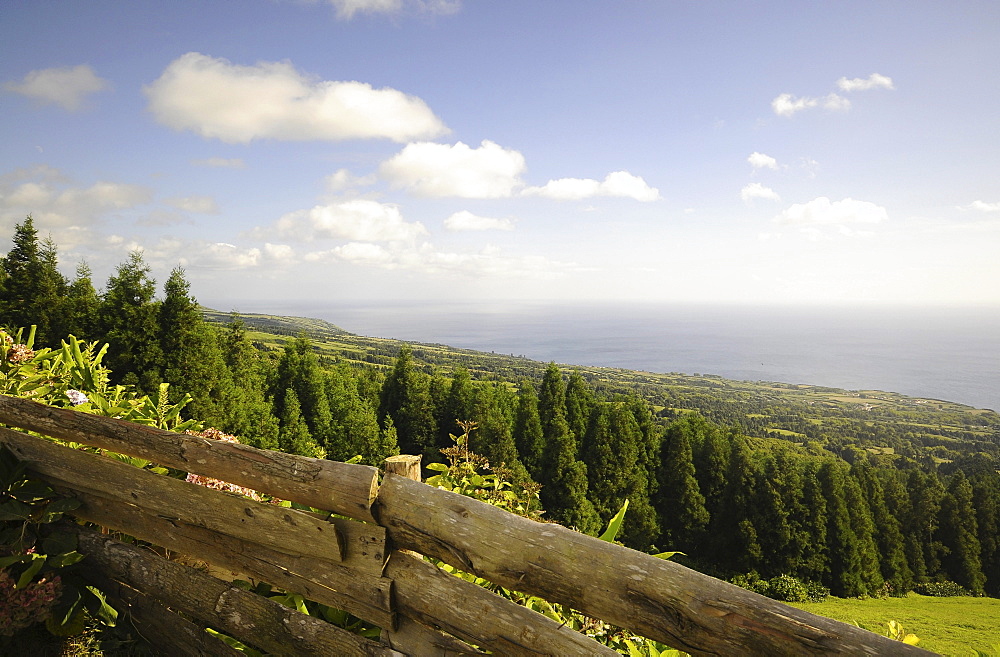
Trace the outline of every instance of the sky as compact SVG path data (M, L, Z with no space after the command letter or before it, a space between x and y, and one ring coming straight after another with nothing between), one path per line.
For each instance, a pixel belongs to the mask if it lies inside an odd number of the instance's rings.
M270 302L543 299L766 304L1000 305L1000 2L986 1L620 0L383 0L103 1L5 0L0 14L0 248L7 251L15 225L31 214L41 235L53 237L66 276L86 261L99 289L132 249L141 249L158 283L182 266L198 301L225 311L250 298L262 309Z

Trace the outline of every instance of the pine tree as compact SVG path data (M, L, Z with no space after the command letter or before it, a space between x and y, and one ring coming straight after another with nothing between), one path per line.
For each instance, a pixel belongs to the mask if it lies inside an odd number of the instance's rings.
M140 390L148 394L156 393L162 380L163 355L160 345L160 328L158 322L158 304L155 300L155 281L149 277L150 269L145 262L141 251L136 250L130 253L127 261L118 266L106 285L101 304L99 329L103 337L110 345L107 360L115 381L139 386Z
M541 422L538 405L538 397L534 386L529 380L522 380L518 392L514 431L515 444L521 461L534 481L540 481L544 443Z
M981 562L985 580L985 593L993 597L1000 597L1000 476L995 472L985 472L975 475L971 480L973 491L973 506L976 510L977 524L981 549Z
M802 504L804 512L801 518L801 530L807 538L796 574L801 577L811 581L819 582L830 581L830 564L827 540L827 505L818 476L820 465L816 459L809 459L803 470L802 477Z
M514 416L517 403L517 398L505 384L493 384L475 388L474 410L471 415L478 420L478 430L472 433L470 444L473 451L486 457L493 468L503 467L508 472L511 480L517 483L525 483L531 478L520 460L514 439Z
M911 589L913 577L905 556L905 545L901 524L897 516L892 513L886 501L884 489L881 481L875 474L874 470L861 460L857 460L851 467L851 474L858 482L871 510L875 531L875 537L880 555L880 564L882 577L894 593L902 593Z
M550 518L584 533L596 533L600 528L600 518L587 495L588 482L586 465L576 459L576 442L570 431L562 411L556 411L548 424L548 438L546 443L539 483L543 486L540 492L541 503Z
M57 250L50 237L40 243L31 215L15 227L12 248L0 262L3 283L0 287L0 325L13 329L36 325L36 345L56 347L63 336L64 299L67 283L57 268Z
M903 531L905 536L907 560L913 572L915 581L922 582L930 581L941 573L941 558L943 547L937 536L942 499L945 491L937 474L912 470L908 476L906 485L909 495L908 515L903 519Z
M282 451L297 455L322 458L324 455L323 451L312 438L301 412L297 396L294 390L289 387L283 396L283 406L281 416L281 430L279 436L279 442Z
M978 538L978 528L976 512L973 503L973 489L961 470L957 470L952 476L946 493L941 503L939 533L946 552L942 560L942 565L949 578L976 594L983 594L986 579L982 569L981 556L981 545Z
M271 384L276 408L284 408L284 390L293 389L301 406L301 413L308 426L312 438L321 446L325 448L328 441L332 441L332 425L333 419L327 395L325 377L318 360L309 340L304 335L286 342L275 372L275 381Z
M696 478L691 447L691 423L680 421L668 426L664 434L661 451L662 456L658 476L658 490L656 501L661 532L661 541L672 549L684 551L689 554L694 554L710 519L709 514L705 507L705 499L701 492Z
M266 396L267 371L270 365L264 362L259 351L254 348L247 336L245 323L234 313L224 331L218 337L224 363L220 410L222 417L220 428L229 433L239 436L247 444L264 449L278 449L279 422L271 402Z
M437 456L435 442L437 431L427 376L416 371L412 359L412 351L408 345L404 345L400 351L392 372L386 377L381 390L378 416L384 428L386 425L386 418L390 417L397 433L399 448L403 454L422 455L433 458Z
M566 404L566 419L571 431L578 441L578 447L582 450L583 446L582 442L586 432L591 412L596 402L593 391L584 379L579 371L575 370L570 376L565 390Z
M96 340L100 301L91 279L92 271L85 261L77 265L74 279L69 285L65 302L65 318L64 333L85 340Z
M726 475L729 463L729 449L730 443L726 440L718 426L711 423L698 413L689 413L674 422L686 425L691 444L693 461L700 491L704 494L706 508L710 515L717 513L721 504L726 484Z
M469 372L464 366L456 366L447 393L441 405L441 411L437 418L437 422L439 433L437 443L438 448L448 447L452 444L451 435L460 432L457 422L473 419L475 400L475 392Z
M752 458L751 448L747 437L733 432L731 439L730 457L722 503L718 513L710 518L710 533L713 539L705 548L709 559L724 565L733 573L745 573L758 569L763 558L757 529L750 518L752 511L751 507L757 475L757 465Z

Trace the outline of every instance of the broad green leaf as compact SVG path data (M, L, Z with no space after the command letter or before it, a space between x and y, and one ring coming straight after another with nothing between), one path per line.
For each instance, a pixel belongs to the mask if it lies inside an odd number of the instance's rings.
M621 528L629 504L629 500L627 498L620 509L610 521L608 527L603 534L599 536L600 540L608 542L614 542Z
M26 556L32 557L31 563L25 571L21 575L14 587L16 589L22 589L27 586L46 563L46 555L31 554Z
M426 469L436 471L442 472L446 472L449 470L449 466L441 463L430 463L425 466Z

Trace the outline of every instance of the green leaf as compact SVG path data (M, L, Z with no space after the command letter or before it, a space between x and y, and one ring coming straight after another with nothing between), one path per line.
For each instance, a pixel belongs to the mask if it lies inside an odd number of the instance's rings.
M62 513L79 508L82 504L81 500L74 498L61 498L54 501L45 508L48 513Z
M10 487L11 494L19 500L27 502L37 500L50 498L54 495L54 491L45 482L34 480L23 480Z
M26 563L32 559L31 555L20 554L18 555L13 555L4 557L0 557L0 568L5 568L11 565L21 563Z
M10 500L0 506L0 521L25 521L30 517L32 510L30 506L16 500Z
M85 602L88 610L95 619L110 627L114 627L117 621L118 613L115 609L108 604L102 592L94 586L86 586L86 590L90 593L89 599Z
M22 589L28 585L45 564L46 560L45 555L32 554L27 556L32 558L31 563L27 569L23 572L15 585L14 589Z
M50 616L46 621L46 629L53 635L59 637L67 637L81 634L84 630L87 618L85 609L77 604L73 604L71 611L60 623L56 616Z
M428 470L438 471L441 472L445 472L449 471L449 467L445 464L439 463L430 463L425 466Z
M651 556L666 560L670 559L674 556L679 554L683 556L687 556L686 553L679 551L666 551L668 552L663 552L652 555Z
M42 542L42 549L46 554L55 555L67 553L75 551L78 545L77 539L73 534L65 533L59 533L46 537Z
M48 557L48 562L51 567L59 568L69 566L79 562L86 556L76 551L72 551Z
M621 528L629 504L629 500L626 499L620 509L610 521L608 527L603 534L599 536L600 540L608 542L614 542Z

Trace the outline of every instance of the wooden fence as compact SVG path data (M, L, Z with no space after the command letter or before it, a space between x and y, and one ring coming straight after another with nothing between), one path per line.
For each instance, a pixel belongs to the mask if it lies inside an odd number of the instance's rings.
M554 525L522 518L487 504L387 472L380 484L376 468L301 457L177 433L0 395L0 424L147 460L171 468L211 477L336 514L326 516L270 505L164 476L106 457L0 426L0 439L40 477L84 502L73 515L211 565L211 574L74 524L89 576L131 617L139 632L166 654L235 654L232 649L203 629L208 626L268 653L284 655L512 655L596 655L616 653L572 629L451 574L419 556L424 554L507 588L538 596L697 655L927 654L920 649L841 623L807 613L678 565ZM237 587L216 573L262 581L349 613L383 629L379 640L365 638Z

